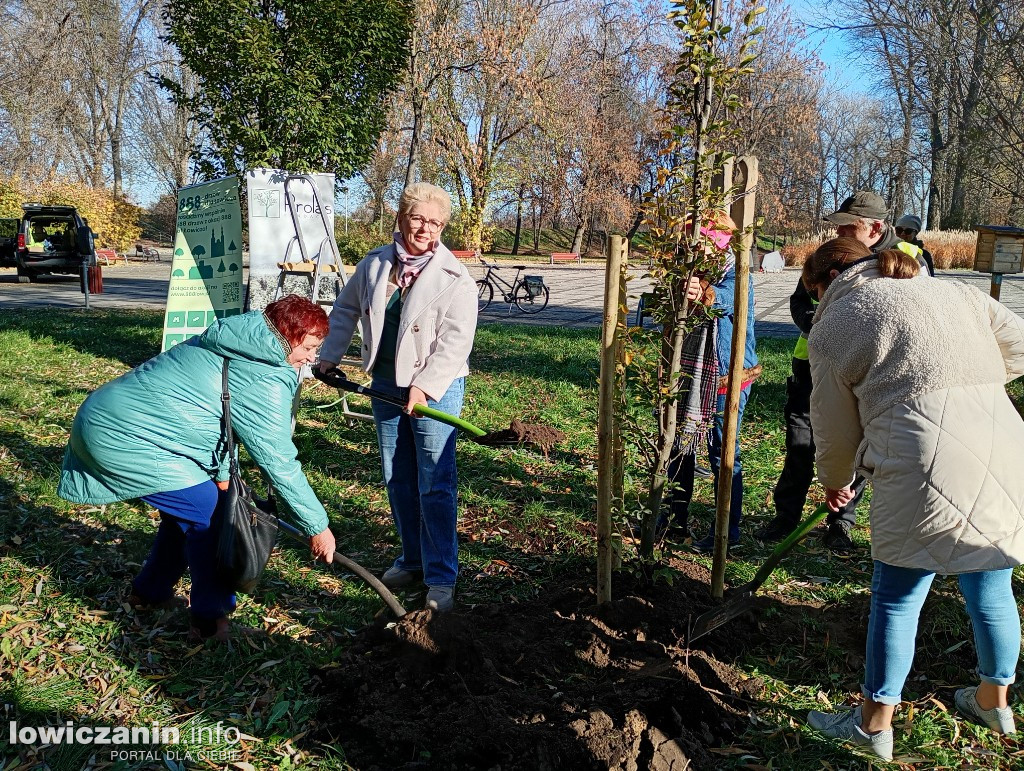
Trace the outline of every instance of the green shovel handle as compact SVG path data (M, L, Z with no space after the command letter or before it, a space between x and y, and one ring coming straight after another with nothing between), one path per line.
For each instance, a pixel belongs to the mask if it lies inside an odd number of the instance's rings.
M829 511L826 504L820 504L813 513L800 523L775 549L755 575L748 585L757 588L765 582L784 557L793 547L816 527L827 515Z
M415 404L413 411L417 414L423 416L428 417L451 426L461 429L477 437L482 437L488 433L480 428L462 419L439 410L435 409L423 404Z
M407 401L399 397L390 395L356 383L348 379L336 366L324 374L314 367L313 372L315 377L333 387L356 393L400 407L405 407ZM489 433L470 423L450 414L422 404L417 404L413 411L419 415L428 417L456 428L460 428L478 438L485 436Z

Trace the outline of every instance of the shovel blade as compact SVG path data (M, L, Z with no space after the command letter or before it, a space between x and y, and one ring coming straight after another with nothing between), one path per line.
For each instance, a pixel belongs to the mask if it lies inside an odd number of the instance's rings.
M755 595L752 589L739 593L718 607L704 613L697 618L694 623L687 641L687 646L691 645L697 639L704 636L747 611L753 603Z

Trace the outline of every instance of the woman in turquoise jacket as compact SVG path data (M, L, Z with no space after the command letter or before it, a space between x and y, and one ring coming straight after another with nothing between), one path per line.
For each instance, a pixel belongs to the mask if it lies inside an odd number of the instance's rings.
M227 638L227 615L235 609L235 595L220 586L214 574L215 539L208 526L220 491L227 488L228 462L221 439L222 364L227 361L233 430L295 518L297 527L308 536L314 557L330 563L336 546L325 512L302 472L291 436L292 404L299 384L298 369L312 363L329 327L325 311L307 300L292 294L258 311L215 321L204 333L168 350L91 393L75 416L57 494L74 503L100 505L133 498L142 499L161 512L161 523L148 559L133 583L131 604L154 607L175 601L174 588L187 566L193 579L190 603L193 636Z

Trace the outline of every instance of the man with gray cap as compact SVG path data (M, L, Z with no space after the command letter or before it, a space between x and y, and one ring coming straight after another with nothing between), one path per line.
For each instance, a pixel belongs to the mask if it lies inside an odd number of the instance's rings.
M925 248L923 243L917 237L922 228L922 219L916 216L907 214L903 216L895 223L894 230L895 234L907 243L914 245L921 249L923 258L927 265L930 276L935 276L934 263L933 258L929 251Z
M815 450L810 419L810 398L812 385L808 359L807 338L818 302L799 281L790 299L791 314L801 333L793 352L792 373L787 382L787 398L784 410L786 426L786 455L783 468L774 491L775 517L754 535L767 543L780 540L789 534L799 523L809 488L813 480ZM886 221L888 211L883 198L870 191L857 191L843 202L837 211L825 217L825 221L835 226L839 236L855 238L876 253L889 249L898 249L914 256L924 264L918 247L901 240ZM829 512L824 543L831 551L846 552L856 548L850 536L855 524L855 509L863 493L865 482L859 476L854 485L855 497L837 512Z

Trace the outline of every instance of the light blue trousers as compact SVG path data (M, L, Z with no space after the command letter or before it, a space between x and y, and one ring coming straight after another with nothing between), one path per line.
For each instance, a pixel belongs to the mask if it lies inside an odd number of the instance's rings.
M902 691L913 661L919 615L935 575L930 571L892 566L875 560L866 651L866 667L863 695L875 702L888 705L898 705L902 699ZM1013 684L1021 645L1020 618L1011 587L1012 569L959 574L959 585L973 626L978 665L977 672L982 681L1000 685Z

